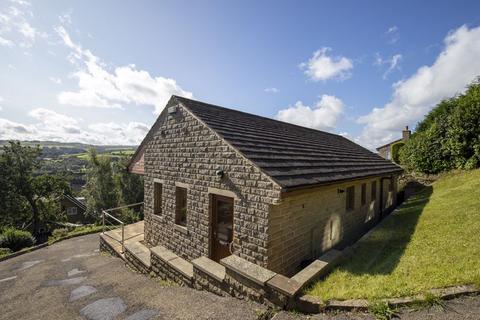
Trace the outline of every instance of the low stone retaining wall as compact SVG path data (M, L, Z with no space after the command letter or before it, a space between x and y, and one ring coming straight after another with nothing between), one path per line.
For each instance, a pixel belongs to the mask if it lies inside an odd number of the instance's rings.
M147 274L150 273L150 257L151 256L145 257L143 252L139 253L138 251L135 251L135 247L130 245L125 245L125 260L129 266L141 273ZM150 254L150 252L147 253Z
M193 268L192 264L162 246L158 246L151 249L151 271L156 275L165 280L172 280L178 283L193 287Z
M341 256L341 251L331 250L293 277L289 278L259 266L235 255L232 255L221 260L219 264L206 257L201 257L189 262L162 246L158 246L150 249L151 256L150 260L151 264L150 269L152 273L165 280L172 280L178 283L224 296L228 295L272 306L276 306L287 309L297 308L300 293L305 286L323 276L338 262ZM135 261L131 248L126 247L126 259Z
M325 303L316 297L306 295L299 298L298 306L298 310L307 313L317 313L328 310L338 310L343 311L360 310L367 311L372 304L367 300L363 299L341 300L330 300ZM480 294L480 289L474 285L462 285L460 286L456 286L444 288L427 290L427 292L443 300L447 300L461 296ZM421 294L409 297L381 299L380 301L385 303L394 308L413 305L426 300L426 295Z
M221 296L226 296L230 295L230 289L225 280L226 274L225 267L206 257L200 257L192 261L193 269L193 284L195 289L199 290L203 290L211 292Z
M113 256L118 257L123 259L123 257L122 257L114 250L113 249L104 238L104 236L102 235L100 235L99 246L99 250L102 252L106 252L112 255Z

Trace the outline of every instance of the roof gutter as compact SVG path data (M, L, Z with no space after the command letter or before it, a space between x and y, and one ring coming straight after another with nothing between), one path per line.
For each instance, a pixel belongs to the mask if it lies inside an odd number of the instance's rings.
M400 168L398 170L386 173L380 174L374 174L360 177L351 179L346 178L346 179L335 180L335 181L308 185L304 185L292 187L282 187L281 192L283 194L287 194L295 191L299 191L313 189L320 187L327 186L329 186L349 181L355 181L362 180L370 178L380 177L387 178L383 176L389 175L389 179L390 178L397 174L401 174L404 170Z

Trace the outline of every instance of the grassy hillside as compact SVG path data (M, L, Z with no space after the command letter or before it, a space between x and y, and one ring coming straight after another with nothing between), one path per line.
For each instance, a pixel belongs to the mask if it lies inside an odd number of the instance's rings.
M388 217L372 232L368 238L362 239L354 255L331 273L326 279L315 284L307 293L320 297L324 300L362 298L373 300L378 298L404 296L423 292L428 289L460 284L474 283L480 286L480 170L451 174L440 179L417 195L412 197L401 206L398 211Z

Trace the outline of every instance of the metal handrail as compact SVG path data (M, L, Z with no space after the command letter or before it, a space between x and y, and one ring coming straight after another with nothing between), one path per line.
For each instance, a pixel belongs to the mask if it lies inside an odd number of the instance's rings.
M139 203L132 204L118 207L105 210L102 210L102 234L103 234L111 238L116 241L118 241L121 245L121 253L124 253L125 247L124 248L125 239L125 235L124 231L125 223L121 221L121 220L109 213L110 212L121 209L142 205L144 204L143 202L139 202ZM121 225L121 240L116 239L112 236L106 233L105 234L105 230L106 222L113 226L114 226L112 223L107 220L108 218L112 219L117 222Z
M108 212L117 210L131 207L142 205L145 203L143 202L138 202L140 203L136 203L128 205L112 208L105 210L102 211Z

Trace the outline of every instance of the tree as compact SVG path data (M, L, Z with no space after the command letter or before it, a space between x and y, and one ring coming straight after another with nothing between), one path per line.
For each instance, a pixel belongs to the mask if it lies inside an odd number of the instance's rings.
M476 79L467 89L465 93L441 102L417 125L417 130L401 150L400 155L401 163L410 170L433 174L454 169L472 169L480 166L480 79Z
M143 180L142 176L128 172L128 166L130 162L130 157L122 157L119 161L115 163L115 173L114 177L116 186L118 191L121 205L127 205L136 203L143 202L144 196L144 191Z
M51 207L48 202L53 201L65 193L70 191L68 182L64 176L56 175L36 175L36 171L39 169L41 161L40 157L41 151L40 147L23 146L18 142L11 141L3 147L3 152L0 156L0 161L2 165L2 182L4 182L9 190L3 190L1 197L11 201L15 199L22 201L16 205L12 205L10 210L27 206L30 208L29 223L34 234L38 235L39 221L46 220L42 217L52 214ZM11 212L10 214L16 214Z
M102 209L106 209L116 207L118 203L118 195L113 176L112 166L110 157L106 156L99 156L94 148L89 150L89 164L87 170L86 184L83 192L85 196L87 205L87 214L91 215L97 220Z

